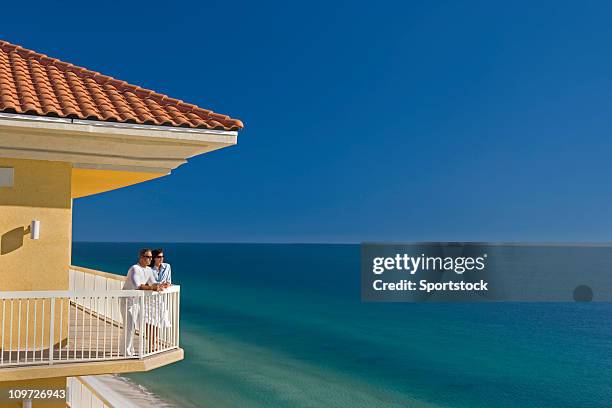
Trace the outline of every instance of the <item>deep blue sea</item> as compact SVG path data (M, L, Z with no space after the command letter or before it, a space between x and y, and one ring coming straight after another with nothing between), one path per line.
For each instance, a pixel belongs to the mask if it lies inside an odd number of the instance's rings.
M185 351L185 361L152 371L128 377L180 407L348 407L491 407L612 408L612 303L480 303L476 304L430 303L362 303L360 299L360 249L358 245L278 244L172 244L146 245L163 248L168 262L172 264L173 280L181 286L181 346ZM73 243L73 264L123 274L137 259L137 251L144 244L124 243Z

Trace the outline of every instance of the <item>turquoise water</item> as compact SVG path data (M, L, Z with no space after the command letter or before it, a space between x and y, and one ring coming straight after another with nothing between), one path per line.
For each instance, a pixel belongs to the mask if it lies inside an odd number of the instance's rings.
M579 304L575 303L540 304L512 303L456 304L360 303L359 245L199 244L163 244L175 281L181 284L181 342L186 358L181 362L130 378L180 407L372 407L612 407L612 303ZM74 243L73 264L124 274L133 262L140 244Z

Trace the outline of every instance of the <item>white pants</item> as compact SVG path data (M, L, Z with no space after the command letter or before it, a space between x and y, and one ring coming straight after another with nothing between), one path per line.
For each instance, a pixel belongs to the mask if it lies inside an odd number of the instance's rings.
M140 305L137 299L133 298L122 298L119 304L121 314L123 319L124 327L123 333L120 339L120 345L123 349L123 356L135 356L134 343L134 337L136 329L141 327L142 313L140 313Z

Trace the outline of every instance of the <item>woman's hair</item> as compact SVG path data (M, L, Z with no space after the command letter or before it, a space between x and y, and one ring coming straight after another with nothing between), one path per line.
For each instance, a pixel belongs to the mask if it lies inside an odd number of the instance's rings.
M153 250L152 251L152 257L150 266L153 267L155 264L155 257L164 252L162 248L158 248Z

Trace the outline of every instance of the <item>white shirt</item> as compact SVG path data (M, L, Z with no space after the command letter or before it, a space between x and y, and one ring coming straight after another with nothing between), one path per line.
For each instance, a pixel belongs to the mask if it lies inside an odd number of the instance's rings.
M129 269L126 280L122 289L127 290L138 289L141 285L146 284L150 284L157 283L153 272L151 268L147 266L143 267L138 264L135 264Z

